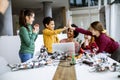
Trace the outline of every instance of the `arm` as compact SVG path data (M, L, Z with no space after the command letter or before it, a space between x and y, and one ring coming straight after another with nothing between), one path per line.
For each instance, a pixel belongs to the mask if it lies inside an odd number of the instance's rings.
M75 41L75 52L77 52L77 54L80 48L80 44L79 43Z
M32 34L28 33L28 30L24 27L23 26L20 30L20 36L24 43L28 46L29 46L33 44L35 39L37 35L36 33L30 33Z
M92 35L93 34L89 31L81 28L77 28L73 27L70 26L71 29L76 31L77 32L88 35Z
M93 34L89 31L81 28L75 28L75 31L80 33L88 35L92 35Z
M85 44L85 41L81 46L82 49L90 49L90 46Z
M96 41L97 44L99 48L98 52L102 52L106 50L106 49L109 45L109 43L110 39L106 36L101 36L98 41ZM98 42L100 43L97 43Z
M4 16L3 16L9 4L9 1L7 0L0 0L0 34L1 32L1 31L4 26L3 23L4 25Z
M37 38L39 33L40 27L39 29L40 25L38 24L36 24L32 27L34 28L30 27L32 28L34 34L35 32L37 34L34 40L34 42Z
M0 13L4 14L7 9L8 5L9 5L9 1L7 0L0 0Z
M93 43L90 43L91 47L91 51L96 54L97 53L99 49L96 43L95 42L91 42Z
M67 29L62 28L64 29L62 29L50 30L49 29L43 30L43 33L47 35L54 35L58 34L63 31Z

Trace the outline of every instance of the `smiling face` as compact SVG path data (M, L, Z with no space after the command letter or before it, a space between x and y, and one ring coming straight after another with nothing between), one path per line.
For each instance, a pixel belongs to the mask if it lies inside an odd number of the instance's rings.
M54 30L55 25L54 21L50 21L49 24L46 24L46 27L51 30Z
M100 33L99 31L94 29L95 28L90 27L90 32L91 32L93 36L99 37Z
M96 35L96 30L91 27L90 28L90 32L93 34L91 35Z
M74 31L72 29L68 29L67 32L67 37L69 38L73 38L74 36Z
M101 36L100 35L104 30L104 28L101 22L97 21L96 21L90 24L90 31L92 34L93 35L97 37Z
M32 15L28 16L26 16L26 22L29 24L33 24L34 19L35 15L34 12Z

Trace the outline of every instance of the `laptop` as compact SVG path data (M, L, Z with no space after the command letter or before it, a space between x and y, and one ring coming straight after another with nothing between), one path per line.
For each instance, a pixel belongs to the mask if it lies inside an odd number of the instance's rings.
M64 43L55 43L52 45L53 53L56 52L64 52L70 54L75 54L75 47L74 42L68 42Z

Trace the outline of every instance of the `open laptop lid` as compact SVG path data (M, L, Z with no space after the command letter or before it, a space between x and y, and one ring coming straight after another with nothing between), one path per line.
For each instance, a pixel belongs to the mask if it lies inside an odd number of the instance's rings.
M74 42L68 42L64 43L55 43L52 45L53 53L56 52L66 52L71 54L75 54L75 47Z

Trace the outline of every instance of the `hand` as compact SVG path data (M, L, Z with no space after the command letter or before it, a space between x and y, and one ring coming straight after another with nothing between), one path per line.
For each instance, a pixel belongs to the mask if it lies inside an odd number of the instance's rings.
M39 24L35 24L34 27L33 31L34 33L38 33L39 31Z
M9 1L7 0L0 0L0 13L4 14L7 9L8 5L9 5Z
M69 27L70 29L75 30L75 27Z
M89 44L89 40L87 39L85 39L85 46L88 46Z
M65 26L64 27L63 29L66 30L69 28Z
M72 27L71 24L71 20L68 20L68 28L73 29L71 30L75 30L75 27Z
M71 25L71 20L68 20L68 26L70 29Z

